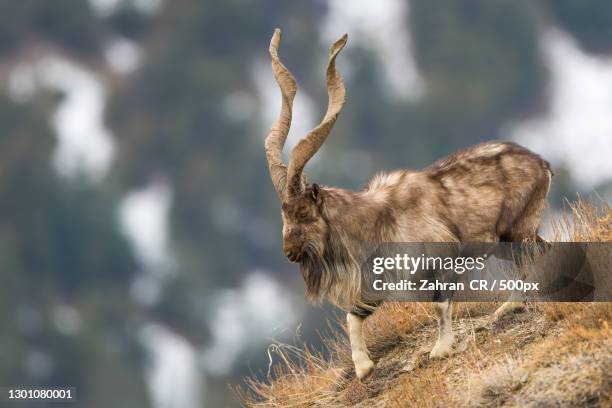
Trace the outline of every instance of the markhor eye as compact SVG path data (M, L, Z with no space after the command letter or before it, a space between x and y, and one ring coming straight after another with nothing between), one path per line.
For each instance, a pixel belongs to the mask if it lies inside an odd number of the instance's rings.
M308 212L301 212L300 214L299 212L298 218L304 220L302 219L306 219L308 216L309 215Z

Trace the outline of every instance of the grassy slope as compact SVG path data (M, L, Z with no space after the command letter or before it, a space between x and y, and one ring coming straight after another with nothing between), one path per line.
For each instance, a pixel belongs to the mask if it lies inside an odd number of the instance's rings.
M612 406L612 303L562 303L529 304L526 311L510 315L492 324L488 316L498 305L489 303L466 303L456 305L453 326L457 337L454 355L445 360L430 360L427 353L435 341L437 324L431 304L385 304L366 323L366 339L376 367L372 375L362 382L355 379L348 343L343 333L327 341L329 352L326 358L310 350L281 345L275 348L281 362L275 364L267 381L247 378L247 388L237 389L237 394L244 405L268 407L389 407L536 406ZM558 236L569 237L569 241L588 242L612 241L612 210L608 205L598 212L592 205L578 201L564 221L555 226Z

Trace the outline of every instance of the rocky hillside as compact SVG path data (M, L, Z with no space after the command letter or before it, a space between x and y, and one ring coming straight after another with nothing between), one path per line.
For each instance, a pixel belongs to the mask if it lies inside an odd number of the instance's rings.
M246 387L237 387L236 392L244 405L257 407L482 407L569 406L604 407L612 404L612 303L549 303L527 304L524 310L510 314L495 322L488 316L499 305L491 303L465 303L456 305L453 325L456 336L455 352L445 360L430 360L427 355L436 338L436 315L430 304L404 304L386 304L366 321L366 339L376 367L372 375L361 382L355 378L345 333L339 333L335 338L326 340L328 350L323 355L304 348L278 344L271 347L270 356L274 363L266 380L249 378ZM554 227L558 236L571 241L612 241L612 212L608 204L598 210L592 205L579 202L572 206L565 220Z

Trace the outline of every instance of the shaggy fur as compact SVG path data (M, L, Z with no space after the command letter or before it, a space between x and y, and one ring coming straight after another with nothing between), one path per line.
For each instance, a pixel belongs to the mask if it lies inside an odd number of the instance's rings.
M375 176L363 191L356 192L340 189L310 185L302 195L292 199L283 205L284 232L285 249L296 248L304 251L299 263L309 299L316 301L327 298L336 305L348 310L360 302L361 264L369 254L364 251L376 244L392 242L451 242L464 241L479 242L518 241L535 238L548 191L551 176L550 165L537 155L518 145L507 141L481 144L458 152L421 171L400 171Z

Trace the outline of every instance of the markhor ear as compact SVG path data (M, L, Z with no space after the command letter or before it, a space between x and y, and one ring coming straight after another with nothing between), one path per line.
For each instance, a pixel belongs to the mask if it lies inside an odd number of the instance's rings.
M322 200L321 192L320 187L318 184L312 184L310 191L311 197L317 204L320 204Z

